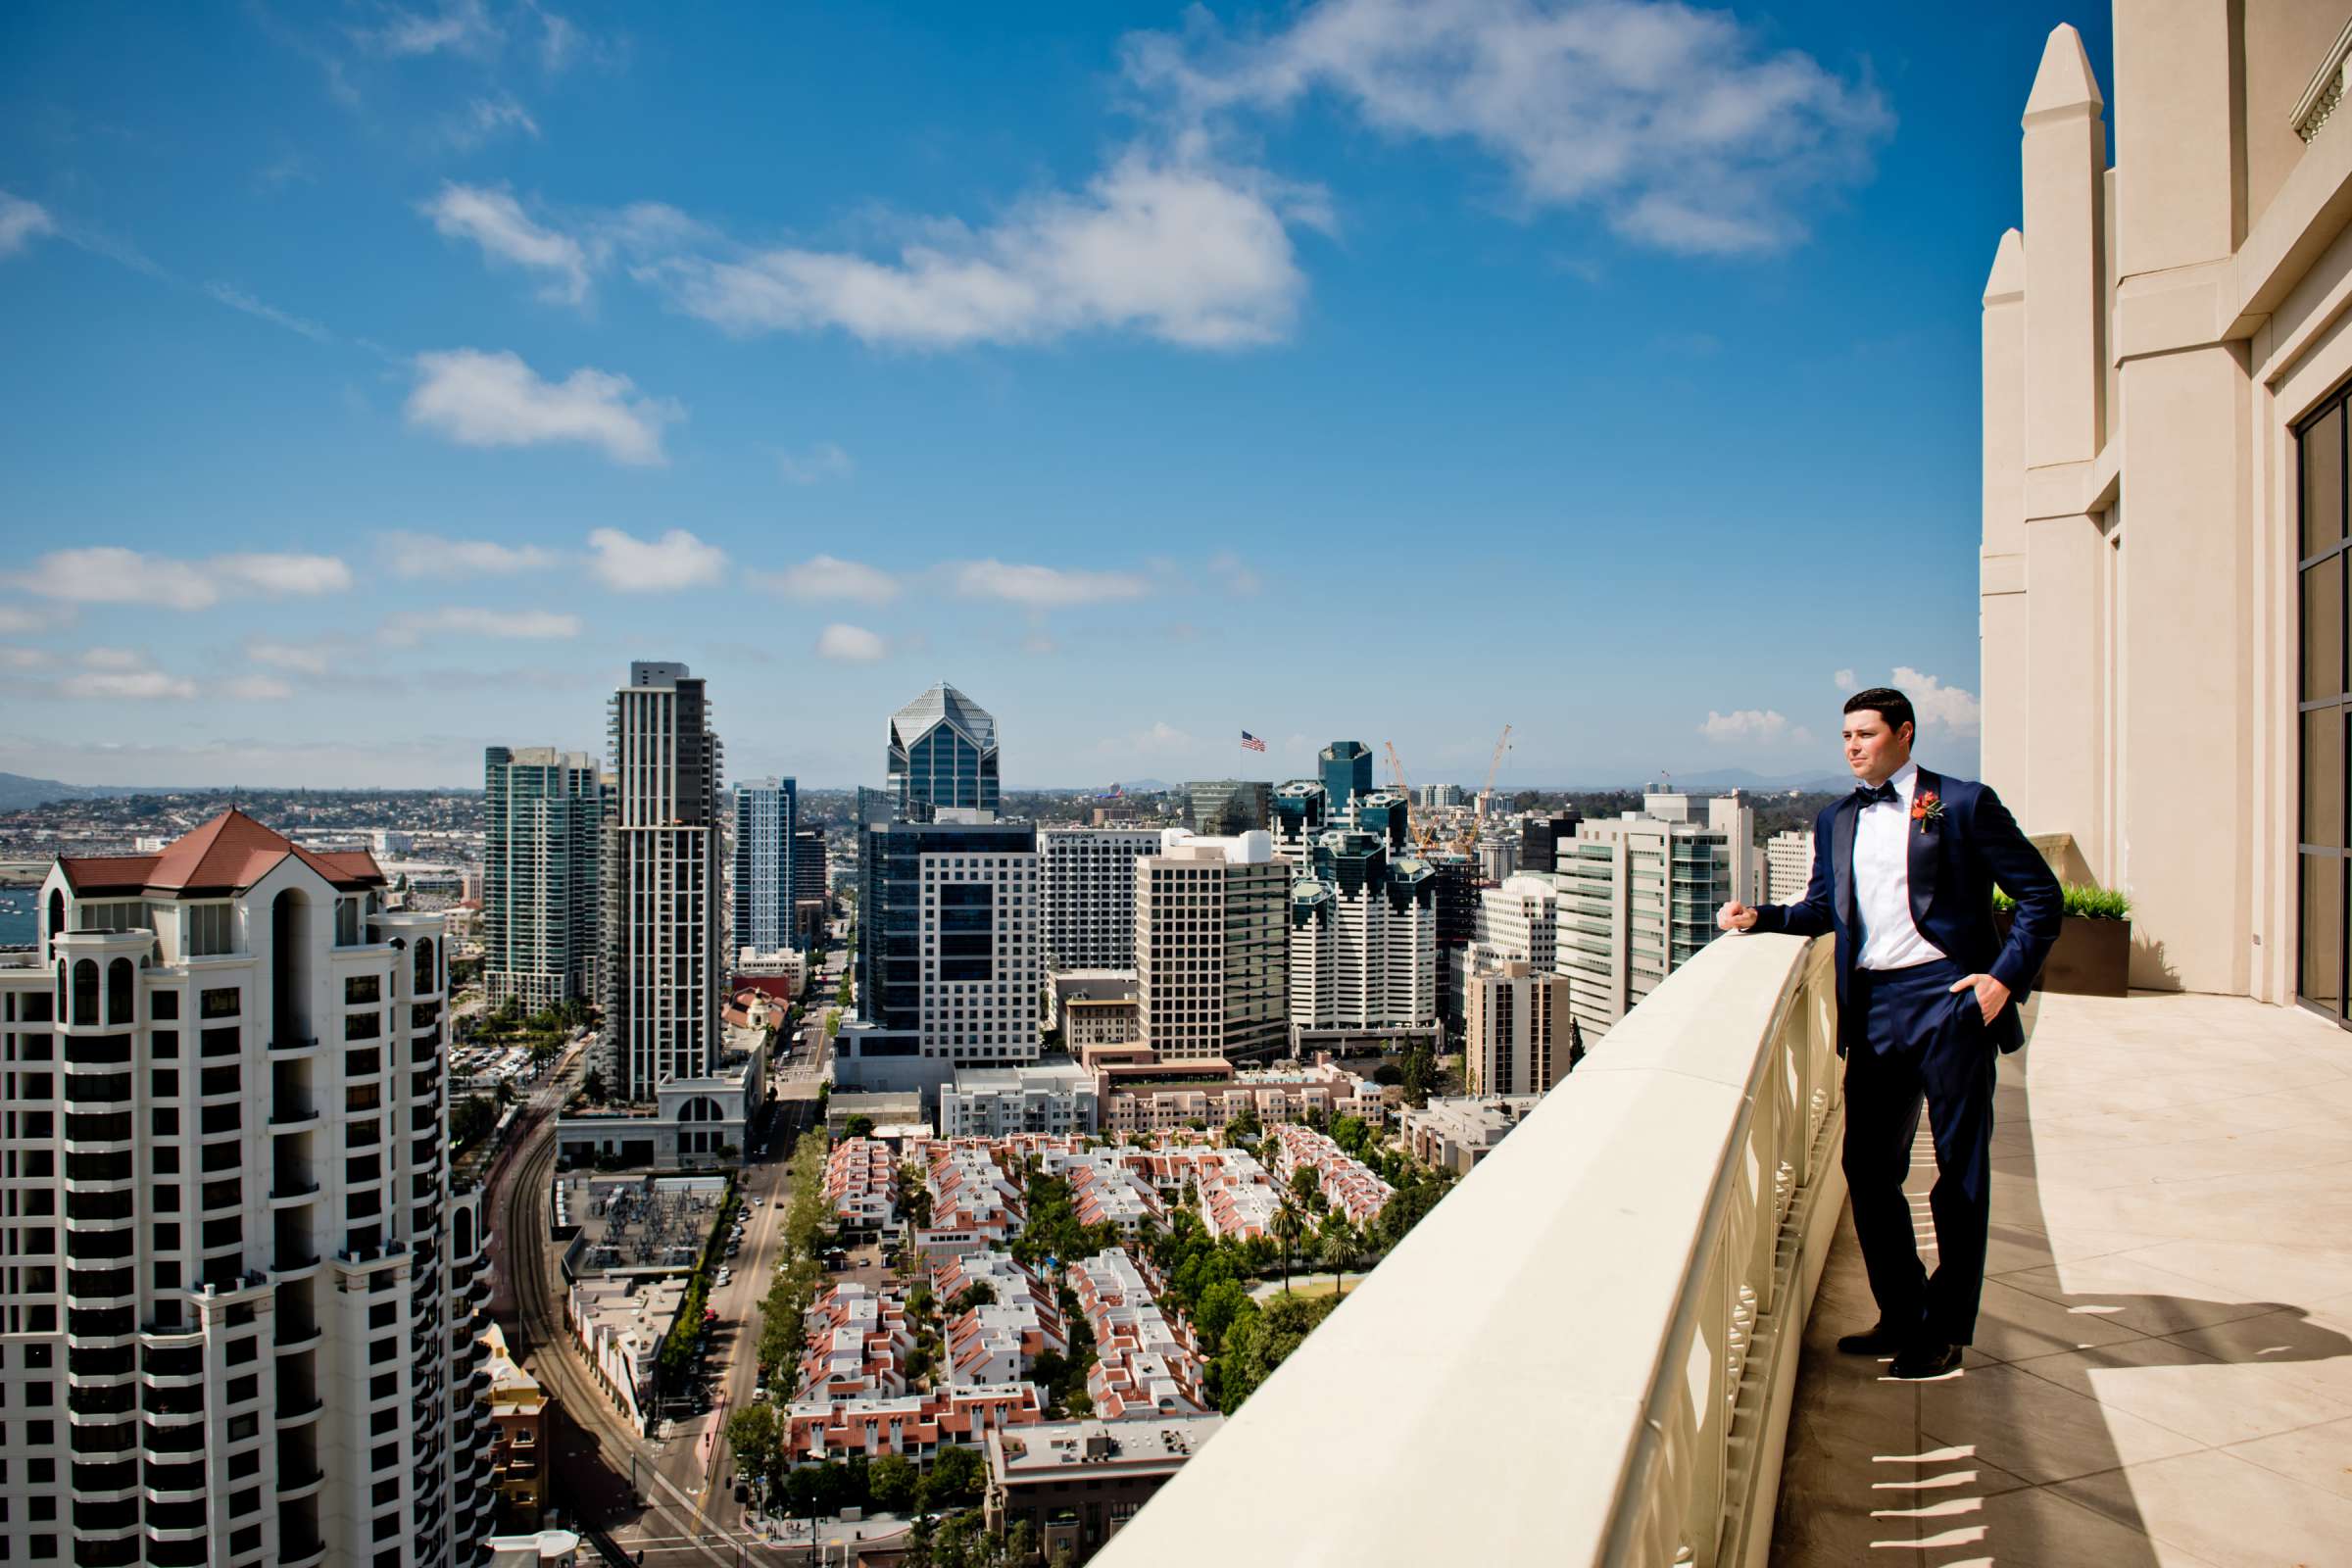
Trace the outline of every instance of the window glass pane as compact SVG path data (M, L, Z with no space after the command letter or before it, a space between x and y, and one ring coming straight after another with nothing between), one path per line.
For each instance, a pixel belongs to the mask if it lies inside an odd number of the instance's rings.
M2300 572L2303 625L2303 696L2305 700L2333 696L2343 690L2344 560L2338 555Z
M2300 839L2302 843L2334 847L2343 844L2345 794L2345 744L2344 710L2327 709L2303 713L2302 802Z
M2306 853L2300 857L2302 871L2301 971L2297 990L2304 999L2332 1012L2340 1012L2340 992L2343 899L2341 859L2332 855Z
M2306 430L2299 443L2302 462L2302 558L2307 558L2339 540L2343 532L2342 430L2344 414L2341 404Z

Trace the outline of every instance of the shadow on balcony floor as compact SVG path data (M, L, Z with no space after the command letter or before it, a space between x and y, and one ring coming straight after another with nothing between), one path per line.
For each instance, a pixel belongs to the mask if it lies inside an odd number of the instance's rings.
M1876 1319L1849 1220L1842 1221L1809 1322L1786 1451L1771 1561L1781 1568L1871 1563L2124 1568L2352 1564L2352 1038L2311 1015L2237 999L2141 995L2123 1000L2042 998L2028 1049L2002 1062L1988 1274L1978 1336L1959 1374L1926 1385L1891 1382L1880 1362L1837 1355L1834 1339ZM1935 1168L1924 1126L1910 1186L1924 1252L1933 1250L1926 1196Z

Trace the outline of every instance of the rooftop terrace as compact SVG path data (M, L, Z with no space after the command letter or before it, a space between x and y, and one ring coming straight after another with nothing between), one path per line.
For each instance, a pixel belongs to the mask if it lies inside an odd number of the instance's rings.
M1256 1564L1512 1561L1662 1565L1981 1564L2218 1565L2344 1562L2352 1511L2352 1038L2300 1011L2203 995L2036 999L2028 1050L2001 1061L1992 1247L1979 1343L1953 1378L1912 1386L1829 1347L1875 1317L1849 1236L1836 1152L1843 1119L1827 944L1755 936L1712 945L1661 986L1364 1283L1114 1541L1102 1562ZM1295 1473L1311 1454L1316 1506L1261 1478ZM1923 1143L1916 1184L1923 1222L1932 1156Z

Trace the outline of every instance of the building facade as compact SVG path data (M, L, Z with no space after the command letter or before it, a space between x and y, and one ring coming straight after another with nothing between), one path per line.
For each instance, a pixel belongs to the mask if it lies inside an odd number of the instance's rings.
M1358 795L1370 792L1373 786L1373 759L1369 748L1359 741L1333 741L1318 753L1318 773L1324 788L1329 811L1334 819L1345 819Z
M1716 938L1715 911L1724 901L1749 898L1753 883L1753 809L1735 794L1697 803L1688 796L1655 791L1645 796L1643 812L1584 822L1561 855L1552 882L1556 888L1558 932L1555 964L1571 981L1571 1009L1589 1035L1603 1034L1666 976Z
M485 799L481 922L486 997L494 1008L513 999L531 1013L565 1003L592 1001L597 995L603 804L597 767L590 755L546 748L485 748Z
M1287 898L1292 869L1274 857L1271 835L1259 831L1227 838L1202 838L1177 828L1164 832L1160 852L1136 863L1136 943L1138 989L1145 1040L1163 1060L1203 1057L1257 1059L1282 1054L1288 1043Z
M793 861L799 834L797 780L771 777L737 784L734 794L732 952L764 952L803 947L802 932L794 916L799 886Z
M825 841L821 829L802 827L795 832L792 863L796 947L805 952L824 947L827 936L826 923L830 909L830 868Z
M993 715L944 681L901 709L890 720L886 763L886 788L901 818L913 821L928 820L936 810L951 808L995 811L1000 804L1000 767L998 730Z
M704 683L679 662L634 662L629 684L615 692L609 707L612 807L606 825L605 1016L599 1062L612 1091L623 1099L650 1102L662 1082L708 1076L716 1057L720 997L729 954L723 949L719 806L721 747L712 727Z
M1546 873L1555 871L1559 845L1573 838L1582 818L1581 812L1572 809L1563 812L1532 814L1523 819L1517 869Z
M1266 780L1226 779L1193 781L1185 785L1186 820L1195 833L1204 836L1228 836L1269 828L1272 787Z
M1080 969L1133 969L1135 861L1157 852L1161 836L1157 829L1054 827L1038 830L1047 962L1054 971Z
M1470 1097L1542 1095L1556 1085L1570 1070L1572 1032L1567 977L1521 959L1509 959L1491 967L1481 967L1466 977L1465 1077Z
M1070 1135L1094 1133L1099 1120L1097 1084L1093 1076L1068 1061L1010 1067L958 1069L953 1084L941 1090L937 1129L943 1138L1000 1138L1022 1134Z
M1044 963L1036 827L1031 823L998 822L988 813L948 808L936 820L872 823L862 828L860 932L857 957L861 1019L908 1043L909 1054L961 1065L1004 1066L1035 1061L1040 1053L1040 1015Z
M1435 871L1415 854L1396 852L1381 835L1357 830L1330 830L1317 835L1290 891L1288 974L1291 1052L1301 1057L1317 1047L1435 1036L1438 1028L1437 943L1437 889Z
M1814 835L1811 830L1794 829L1779 832L1765 844L1766 881L1762 901L1778 905L1801 903L1809 887L1815 853Z
M452 1189L442 1037L447 965L440 917L384 908L385 877L367 854L314 854L232 809L150 856L61 858L44 881L39 948L0 973L10 1086L6 1272L0 1277L9 1371L0 1536L8 1561L220 1568L285 1564L470 1565L491 1531L490 1410L478 1400L479 1312L489 1288L479 1192Z
M2000 236L1983 297L1982 774L2068 876L2129 890L2132 906L2131 984L2295 1002L2343 1022L2346 875L2344 434L2352 341L2341 329L2352 271L2352 119L2340 108L2349 36L2341 9L2300 1L2234 8L2168 1L2114 10L2114 161L2108 160L2108 103L2073 27L2052 31L2024 104L2020 161L2023 227Z

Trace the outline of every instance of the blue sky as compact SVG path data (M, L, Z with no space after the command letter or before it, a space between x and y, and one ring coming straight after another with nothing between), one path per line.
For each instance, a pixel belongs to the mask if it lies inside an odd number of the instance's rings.
M1952 20L1931 9L1356 0L1279 7L601 8L584 4L256 4L9 8L0 38L0 768L89 783L464 784L487 743L602 747L602 700L633 658L684 659L709 678L733 775L788 771L816 786L878 781L887 712L943 677L998 713L1013 785L1303 771L1324 739L1395 740L1415 781L1476 780L1503 722L1515 726L1505 782L1582 782L1709 770L1832 771L1839 683L1906 676L1930 713L1923 752L1956 770L1976 761L1980 290L2001 229L2018 220L2017 122L2048 27L2074 20L2107 78L2104 19L2029 7ZM1243 727L1273 743L1242 768Z

